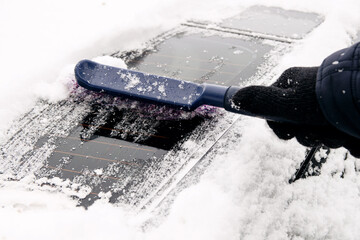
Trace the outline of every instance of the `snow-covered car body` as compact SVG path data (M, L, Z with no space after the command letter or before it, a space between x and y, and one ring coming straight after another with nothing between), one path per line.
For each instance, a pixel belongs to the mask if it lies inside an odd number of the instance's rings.
M57 103L39 102L34 108L15 123L12 129L14 135L2 148L2 158L12 160L0 162L1 170L12 171L17 178L21 178L32 172L38 177L41 184L70 189L79 200L80 205L89 206L98 198L107 195L110 202L125 204L139 209L146 208L153 209L166 202L176 189L184 188L195 181L212 161L211 155L214 148L226 135L235 123L241 120L241 116L205 106L191 113L171 109L89 92L71 83L72 92L69 99ZM277 63L278 58L287 53L295 42L302 38L321 23L322 19L319 15L258 6L249 8L237 16L218 23L189 21L149 42L145 48L132 51L112 53L111 56L123 59L129 68L148 73L201 83L205 82L228 86L232 85L243 86L251 83L266 84L273 74L271 70ZM318 148L313 148L303 166L294 178L302 176Z

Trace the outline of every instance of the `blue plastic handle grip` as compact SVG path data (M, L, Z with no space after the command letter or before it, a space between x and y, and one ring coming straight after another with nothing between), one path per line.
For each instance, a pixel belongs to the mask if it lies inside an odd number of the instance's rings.
M202 95L200 105L206 104L209 105L219 107L224 107L224 100L226 93L229 88L228 86L223 86L211 84L202 84L204 91Z
M165 77L142 73L140 72L103 65L89 60L82 60L75 66L75 76L79 85L92 91L103 92L118 96L123 96L153 103L168 105L186 110L193 110L200 106L205 104L224 108L229 111L233 112L247 114L240 111L232 102L232 96L240 89L237 87L230 87L211 84L198 84ZM129 80L136 79L136 87L129 87Z

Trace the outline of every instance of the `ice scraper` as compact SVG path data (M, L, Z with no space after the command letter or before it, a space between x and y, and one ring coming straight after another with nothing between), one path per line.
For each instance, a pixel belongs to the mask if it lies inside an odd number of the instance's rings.
M232 96L241 88L234 86L223 86L211 84L200 84L159 76L144 73L100 64L89 60L82 60L75 66L75 76L79 85L87 89L98 92L104 92L116 96L121 96L157 104L161 104L183 109L189 111L191 111L202 105L209 105L223 108L229 111L249 115L253 115L240 109L232 103Z

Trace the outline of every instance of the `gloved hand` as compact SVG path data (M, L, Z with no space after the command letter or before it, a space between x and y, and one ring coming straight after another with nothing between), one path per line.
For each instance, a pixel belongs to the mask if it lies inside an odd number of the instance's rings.
M276 119L279 121L267 121L268 125L280 139L288 140L294 137L304 146L311 147L321 144L331 148L337 148L342 146L348 149L353 156L360 157L360 140L354 137L342 132L333 126L327 121L322 112L316 98L315 87L318 67L295 67L286 70L275 83L268 87L262 86L251 86L241 89L234 95L232 100L235 105L242 110L257 116L267 118L271 115L271 119Z

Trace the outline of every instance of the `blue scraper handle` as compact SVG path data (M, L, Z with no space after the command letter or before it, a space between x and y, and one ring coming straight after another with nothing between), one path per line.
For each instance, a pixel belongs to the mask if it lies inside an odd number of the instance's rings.
M82 60L75 66L75 76L79 85L87 89L98 92L104 92L116 96L122 96L152 103L166 105L191 111L202 105L210 105L224 108L228 111L250 115L238 109L231 101L233 95L240 89L237 87L230 87L211 84L199 84L150 74L103 65L89 60Z

